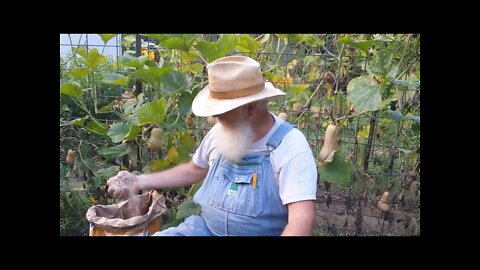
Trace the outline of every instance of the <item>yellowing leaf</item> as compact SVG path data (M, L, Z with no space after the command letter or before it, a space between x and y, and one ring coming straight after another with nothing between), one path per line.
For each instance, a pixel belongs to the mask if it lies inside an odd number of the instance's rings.
M289 87L290 84L293 83L293 80L287 72L286 76L284 76L280 77L279 82L278 80L279 84L282 84L285 88Z
M330 120L323 122L321 126L323 127L321 128L328 128L326 127L332 123L332 121Z
M370 130L370 126L367 126L365 127L357 133L357 138L368 138Z
M344 120L340 120L338 123L342 126L346 127L348 124L348 119L342 119Z
M327 95L331 96L332 94L332 86L330 85L324 85L324 89L326 90L327 94Z
M176 149L175 147L172 147L168 150L167 155L167 160L171 163L173 163L177 161L178 159L179 154Z

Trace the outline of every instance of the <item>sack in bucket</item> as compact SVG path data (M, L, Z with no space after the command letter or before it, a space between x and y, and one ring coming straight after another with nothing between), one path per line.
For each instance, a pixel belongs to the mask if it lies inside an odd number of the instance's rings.
M160 230L161 224L160 217L166 210L165 197L155 190L150 192L138 195L120 203L111 205L96 205L89 208L86 214L86 218L90 223L90 227L89 236L149 236Z

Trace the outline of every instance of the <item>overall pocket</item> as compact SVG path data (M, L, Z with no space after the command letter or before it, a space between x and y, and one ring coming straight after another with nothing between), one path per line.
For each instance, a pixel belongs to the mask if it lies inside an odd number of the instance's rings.
M259 215L263 210L262 193L263 183L261 165L257 166L240 166L227 163L224 163L220 165L214 178L214 188L211 193L207 202L210 205L216 208L236 214L250 216L254 217Z

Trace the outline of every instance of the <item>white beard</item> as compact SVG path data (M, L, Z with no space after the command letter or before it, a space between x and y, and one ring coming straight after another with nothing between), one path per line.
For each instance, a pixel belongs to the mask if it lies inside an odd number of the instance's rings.
M236 123L234 127L230 128L226 128L219 120L219 128L215 135L215 140L214 144L217 149L222 156L227 160L234 163L238 163L243 158L250 148L253 143L255 137L253 131L251 127L248 123L244 121L239 123Z

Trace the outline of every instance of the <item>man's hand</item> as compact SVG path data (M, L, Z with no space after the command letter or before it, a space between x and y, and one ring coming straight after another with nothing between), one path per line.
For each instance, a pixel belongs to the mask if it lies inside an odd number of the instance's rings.
M127 171L120 171L117 175L110 178L107 182L108 189L107 191L109 195L114 198L126 199L130 196L139 193L140 189L137 176Z

